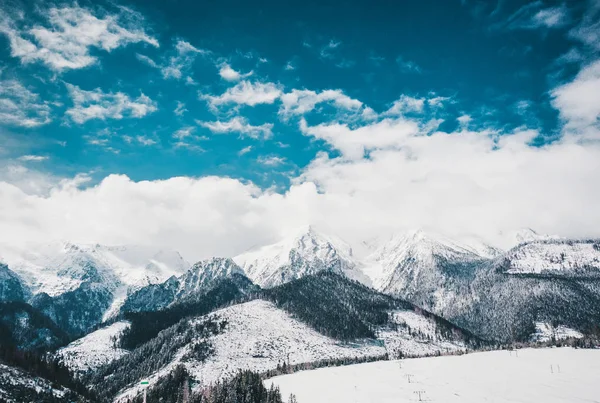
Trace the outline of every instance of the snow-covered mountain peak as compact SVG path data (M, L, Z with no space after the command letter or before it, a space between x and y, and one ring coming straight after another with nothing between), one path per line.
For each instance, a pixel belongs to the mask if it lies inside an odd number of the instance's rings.
M44 244L33 244L18 248L1 245L0 249L10 268L18 274L31 289L35 293L45 292L52 296L77 289L83 282L98 282L115 289L121 286L137 288L148 284L161 282L173 275L181 275L190 265L176 252L163 250L148 246L108 246L97 244L81 244L65 241L54 241Z
M182 285L186 290L199 289L208 286L218 279L231 277L233 274L245 275L244 271L230 258L213 257L208 259L203 260L196 263L182 276Z
M477 258L477 254L473 249L466 245L462 245L442 235L425 231L421 229L419 229L393 235L389 241L378 248L368 260L374 260L376 261L388 259L391 255L399 255L410 254L413 258L418 259L431 260L435 257L451 259L468 257Z
M255 249L234 257L235 262L240 265L251 280L264 287L269 287L324 270L331 270L341 273L349 274L356 266L353 260L351 247L343 241L337 238L323 234L310 226L304 226L296 230L292 231L281 241Z
M547 240L551 240L555 239L556 240L561 239L559 236L540 233L531 228L522 228L522 229L515 231L512 237L513 239L513 244L517 245L534 241Z
M418 229L396 234L366 258L363 271L370 279L375 288L387 292L406 292L407 288L415 286L428 287L440 281L445 276L444 272L448 271L459 270L467 264L489 258L479 254L476 248L456 242L442 235Z

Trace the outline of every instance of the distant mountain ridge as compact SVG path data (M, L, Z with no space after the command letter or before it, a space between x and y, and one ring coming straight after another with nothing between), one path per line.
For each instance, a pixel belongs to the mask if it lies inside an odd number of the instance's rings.
M74 335L84 333L92 327L116 312L130 291L155 283L160 283L175 274L183 273L190 265L177 253L143 246L113 246L78 244L67 242L52 242L44 245L31 245L21 249L10 248L6 245L0 245L0 252L10 271L0 266L0 276L6 277L12 273L17 277L0 287L0 295L4 300L8 300L7 284L11 284L11 293L24 294L23 298L53 320L64 330ZM22 286L23 292L18 290L16 279Z

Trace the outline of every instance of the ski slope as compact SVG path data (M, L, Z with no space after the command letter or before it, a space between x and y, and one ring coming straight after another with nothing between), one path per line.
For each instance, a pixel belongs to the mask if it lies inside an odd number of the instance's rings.
M505 403L557 403L600 402L600 350L589 350L565 348L548 349L526 349L516 352L500 351L477 353L460 356L452 356L366 363L343 367L325 368L276 377L264 382L268 388L273 383L281 389L282 395L286 397L294 392L299 403L395 403L420 401L417 392L421 391L421 401L451 403L482 403L486 402Z

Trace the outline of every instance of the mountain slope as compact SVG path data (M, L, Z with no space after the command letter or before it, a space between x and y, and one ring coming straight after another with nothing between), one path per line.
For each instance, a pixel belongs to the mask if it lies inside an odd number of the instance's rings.
M377 249L374 253L367 257L364 271L370 277L374 287L384 293L397 296L408 300L418 305L437 312L446 302L438 296L438 291L450 279L457 279L461 282L467 282L473 278L477 266L487 259L476 253L475 249L467 246L460 245L442 236L429 234L419 230L397 235Z
M324 270L346 275L351 278L356 278L362 274L356 267L350 246L340 240L326 236L318 232L313 228L309 226L299 229L290 236L279 242L246 252L234 257L234 261L243 268L246 274L254 283L266 288L282 284L308 275L317 273Z
M124 331L129 328L130 323L126 321L120 321L95 331L81 338L58 350L54 356L58 361L69 368L73 372L80 374L96 369L128 354L128 351L118 347L120 337Z
M600 240L546 240L544 241L535 241L519 245L509 251L505 257L505 266L503 270L506 274L540 275L577 277L595 276L600 277Z
M0 263L0 301L24 301L28 296L29 291L18 276L18 275L10 270L7 265Z
M6 403L70 403L76 401L85 401L80 395L65 387L43 378L31 374L24 370L0 363L0 401Z
M11 270L17 274L33 293L29 300L64 329L73 334L78 334L86 331L118 310L128 293L145 285L164 281L171 276L180 274L188 268L188 263L176 252L162 251L150 247L130 246L81 245L65 242L54 242L44 245L30 245L25 248L17 250L4 245L0 247Z
M260 290L249 296L253 300L232 305L202 316L192 316L190 310L179 322L157 334L154 338L136 346L128 355L89 375L89 382L110 395L124 387L117 400L124 400L139 393L139 379L149 379L151 384L166 376L179 365L184 365L197 386L234 374L240 369L263 371L275 369L284 362L294 364L326 360L352 360L358 358L372 358L433 355L442 353L462 351L483 342L471 334L434 315L421 310L413 305L376 292L361 284L329 271L323 271L270 289ZM163 312L169 317L181 306L191 305L175 305ZM161 311L134 314L139 315L158 314ZM111 384L106 384L105 376L110 374ZM141 321L149 323L153 319Z
M45 351L53 349L68 342L69 336L50 319L41 312L27 303L18 301L0 303L0 345L5 347L10 346L24 350L34 350Z
M414 242L401 242L391 243L381 250L374 260L384 275L378 285L384 292L401 297L440 315L485 338L503 341L528 340L535 331L537 323L546 323L555 326L561 325L584 333L591 332L600 320L600 279L597 268L600 255L595 241L568 241L551 239L522 243L504 254L492 259L485 259L465 248L456 247L452 244L423 242L417 248Z
M176 303L180 303L202 295L219 283L223 279L230 279L236 282L240 288L245 288L250 285L243 270L230 258L211 258L197 262L187 271L179 277L172 277L162 283L149 285L138 290L129 295L121 308L121 312L158 311Z

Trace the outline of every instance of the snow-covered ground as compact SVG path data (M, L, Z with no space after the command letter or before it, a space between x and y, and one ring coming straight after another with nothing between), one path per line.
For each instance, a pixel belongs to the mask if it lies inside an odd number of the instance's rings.
M600 350L589 350L565 348L547 349L524 349L517 352L499 351L453 356L378 362L331 368L325 368L276 377L264 382L268 387L273 383L280 388L284 397L294 393L299 403L395 403L419 401L419 392L421 392L421 401L450 403L454 402L467 403L499 402L506 403L567 403L600 401Z
M57 351L56 357L73 371L77 373L83 373L109 363L126 355L128 351L115 347L115 343L123 332L131 325L126 321L121 321L93 332L73 342L67 346Z

